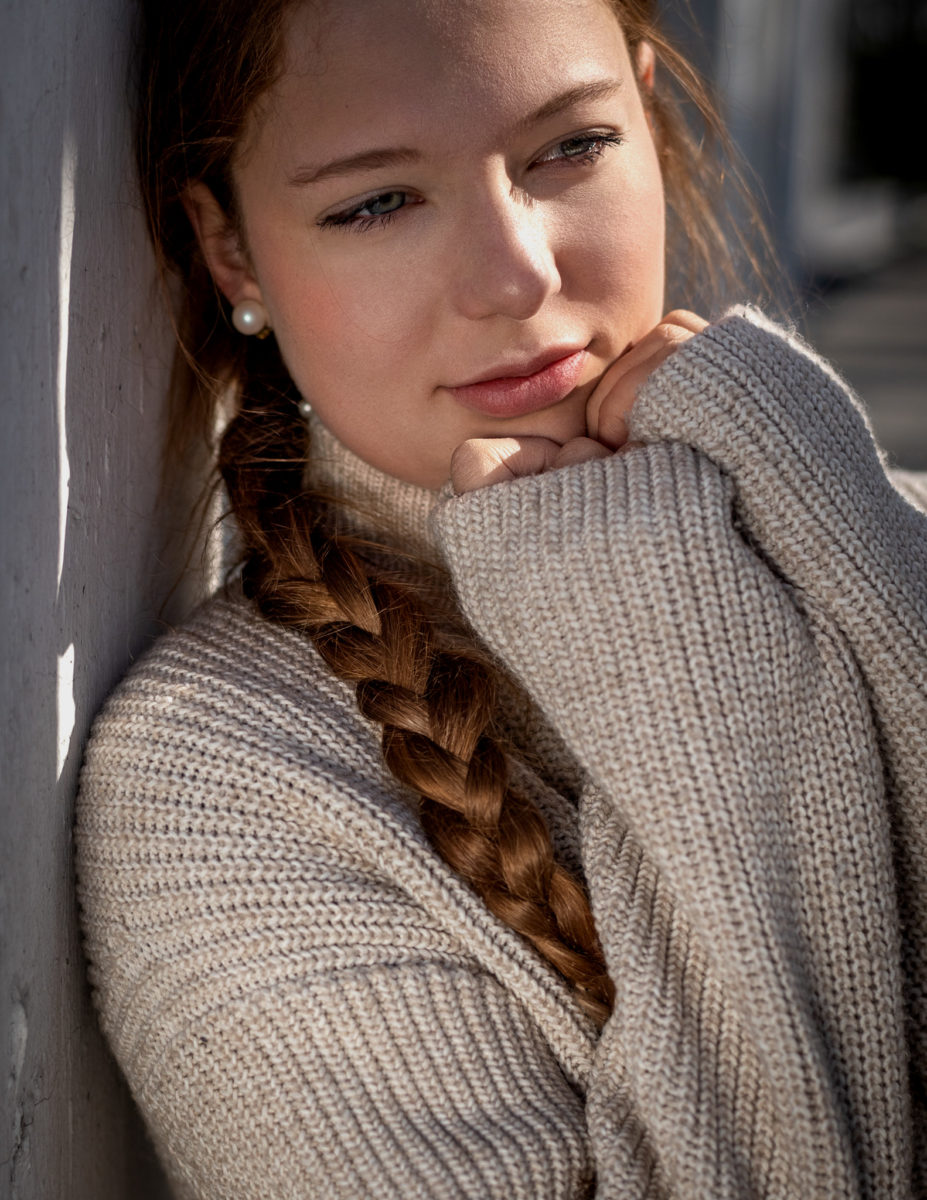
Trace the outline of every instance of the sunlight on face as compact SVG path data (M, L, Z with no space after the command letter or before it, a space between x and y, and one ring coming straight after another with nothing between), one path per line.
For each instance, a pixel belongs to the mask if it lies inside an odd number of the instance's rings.
M249 295L261 295L293 381L336 436L366 461L402 479L436 488L447 479L451 453L466 438L533 433L562 441L584 432L584 402L605 368L660 319L663 293L663 193L657 158L626 45L615 17L600 0L352 0L350 4L299 6L287 24L284 72L262 105L234 170L252 275Z

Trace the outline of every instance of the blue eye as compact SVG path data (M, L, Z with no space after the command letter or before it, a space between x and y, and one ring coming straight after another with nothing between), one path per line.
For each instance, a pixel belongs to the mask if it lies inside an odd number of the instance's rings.
M332 214L321 219L318 223L322 228L347 227L361 231L388 223L392 216L410 203L415 203L408 193L401 191L390 191L371 197L362 203L340 213Z
M376 197L363 205L359 210L355 210L355 215L363 215L379 216L396 211L404 205L406 197L403 192L389 192Z
M543 153L536 161L539 164L567 162L571 165L587 165L592 163L603 155L608 148L623 144L624 136L619 133L588 133L574 136L563 140Z

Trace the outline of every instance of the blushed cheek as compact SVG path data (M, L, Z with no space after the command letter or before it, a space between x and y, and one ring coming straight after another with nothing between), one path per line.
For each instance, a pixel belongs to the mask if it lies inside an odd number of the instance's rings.
M665 254L661 199L658 194L650 211L623 207L608 213L596 236L575 246L570 280L565 289L567 297L595 306L601 314L612 322L617 333L635 340L654 326L662 315L664 286Z
M268 274L261 282L272 303L272 319L281 355L297 387L317 408L324 421L331 410L343 409L346 398L378 397L408 390L414 373L410 365L423 360L428 341L421 317L404 297L396 295L396 280L390 289L367 276L361 283L343 276L338 278L316 272L282 272L275 278Z
M327 316L327 335L375 352L377 346L408 345L411 349L425 340L434 310L434 300L419 264L402 260L398 262L373 254L366 256L357 252L330 256L316 253L312 267L312 288L315 303L323 308ZM332 233L332 237L363 238L363 233Z

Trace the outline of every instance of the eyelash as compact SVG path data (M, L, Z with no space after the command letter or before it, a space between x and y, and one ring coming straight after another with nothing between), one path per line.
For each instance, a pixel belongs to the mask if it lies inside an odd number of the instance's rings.
M606 149L621 145L625 139L623 134L619 132L611 133L603 133L599 132L574 135L558 142L553 148L561 150L567 145L577 145L585 147L583 154L563 155L559 161L568 162L572 165L578 164L589 165L604 154ZM546 160L542 156L538 161L558 162L557 158Z
M597 132L568 137L555 144L552 150L561 150L568 145L585 147L581 153L561 154L551 158L540 157L535 161L539 165L565 163L572 167L591 165L605 153L608 148L620 146L625 140L624 134L619 132ZM409 195L397 189L375 195L347 210L321 218L317 223L322 229L340 229L360 233L387 226L398 213L410 206L408 202L391 211L380 214L361 215L363 209L379 200L395 195Z

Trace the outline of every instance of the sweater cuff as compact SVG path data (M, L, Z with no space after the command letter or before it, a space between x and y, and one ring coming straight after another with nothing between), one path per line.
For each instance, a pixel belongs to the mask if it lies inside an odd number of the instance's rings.
M853 603L845 584L878 594L878 604L899 612L913 604L921 612L927 603L927 522L891 484L861 404L837 374L795 335L780 328L754 309L737 308L690 340L660 366L642 386L629 422L630 438L644 442L681 441L706 453L734 481L736 516L778 571L833 613Z
M607 737L612 715L590 710L589 695L613 696L628 663L642 644L654 645L673 629L683 654L686 622L699 618L689 599L703 587L723 586L731 565L731 486L714 464L687 446L660 443L615 456L483 488L439 505L432 517L437 540L452 574L461 608L482 639L557 723L574 749L589 739L589 725L602 717L601 737Z

